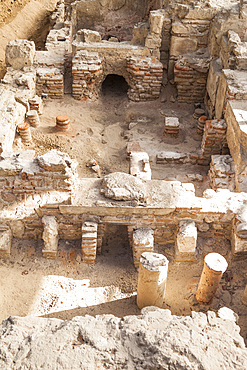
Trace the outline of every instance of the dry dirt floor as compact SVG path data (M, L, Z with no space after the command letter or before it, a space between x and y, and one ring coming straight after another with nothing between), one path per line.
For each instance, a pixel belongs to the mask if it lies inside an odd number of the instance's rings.
M78 169L80 177L97 177L95 173L85 165L93 158L99 162L103 174L115 171L128 172L129 163L126 159L126 143L137 139L150 156L153 178L160 179L177 179L188 182L188 174L200 174L203 178L202 182L195 182L197 195L201 195L203 190L208 187L207 166L175 165L164 166L154 163L157 151L166 150L190 153L199 152L201 137L196 134L196 122L192 116L194 109L193 105L185 105L170 102L170 96L175 94L174 86L170 86L163 91L160 101L146 103L131 103L119 88L112 85L98 101L92 102L76 101L70 95L59 101L45 101L44 111L39 128L32 128L33 144L25 148L17 135L15 141L15 150L22 150L26 148L34 148L37 154L41 154L52 148L66 152L78 161ZM34 315L67 319L77 315L110 313L119 316L132 315L140 312L136 305L136 296L138 272L134 269L126 228L108 224L105 234L101 255L97 256L97 263L93 266L88 266L82 263L81 256L80 241L59 240L58 259L48 260L42 257L42 241L32 240L14 240L10 259L0 261L0 280L1 312L0 319L4 319L11 315ZM165 304L175 315L189 315L192 310L200 311L215 310L223 306L231 307L240 317L241 334L247 339L247 307L240 302L246 282L247 268L247 260L231 261L229 242L219 243L212 239L198 239L198 263L177 263L173 261L174 245L155 251L165 254L169 260L169 268ZM210 251L219 252L229 260L229 268L223 277L215 298L210 305L199 305L194 297L203 265L203 256ZM180 136L176 139L163 139L164 115L179 117L181 125ZM55 117L60 114L67 114L71 121L71 129L65 133L58 132L55 127Z
M200 153L201 136L196 133L196 120L192 117L194 110L193 105L173 103L170 102L170 97L175 94L175 88L171 85L164 89L161 99L154 102L136 103L129 101L124 91L116 87L113 82L97 101L92 102L78 101L66 94L64 100L49 100L44 102L44 111L41 117L41 125L37 128L31 128L33 140L31 145L25 146L21 143L21 139L17 136L14 145L15 151L33 148L38 156L53 148L60 150L67 153L78 162L78 172L80 177L98 177L87 165L93 159L97 161L101 168L102 175L118 171L129 172L129 163L126 159L126 146L128 141L138 141L144 151L149 154L152 171L152 179L176 180L184 182L193 182L198 196L202 195L203 190L209 187L207 178L208 166L194 166L190 164L172 165L156 164L156 154L161 151L170 151L182 153ZM180 121L180 132L177 138L163 138L164 124L164 116L177 116ZM56 128L56 115L65 114L69 116L71 123L71 129L66 132L58 132ZM196 174L201 175L198 180Z

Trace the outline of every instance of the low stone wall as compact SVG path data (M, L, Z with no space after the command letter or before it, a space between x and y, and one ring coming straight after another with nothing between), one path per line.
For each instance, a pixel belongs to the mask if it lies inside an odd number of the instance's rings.
M131 100L136 101L140 101L153 100L159 97L162 82L163 72L163 65L159 62L157 58L153 57L132 57L127 60L127 71L129 74L129 82L130 88L128 92L128 96Z
M70 193L72 189L74 178L74 163L66 154L52 150L44 155L34 159L34 150L24 151L24 152L15 154L7 153L2 155L2 159L0 162L0 182L1 186L0 195L0 207L3 212L8 209L14 211L15 207L25 208L25 205L29 198L32 198L32 203L38 205L39 203L39 195L45 194L51 192L62 192Z

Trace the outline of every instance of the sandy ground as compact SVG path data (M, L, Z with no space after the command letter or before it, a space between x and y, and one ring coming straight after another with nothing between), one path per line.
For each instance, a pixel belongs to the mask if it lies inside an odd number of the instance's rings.
M194 109L193 105L173 103L169 100L171 95L176 93L174 86L169 86L163 91L161 99L154 102L136 103L128 101L127 96L115 90L113 85L106 95L102 95L98 101L92 102L77 101L67 94L62 101L44 101L44 112L41 118L41 125L37 128L32 128L33 144L27 147L22 144L20 138L16 137L14 148L16 151L31 148L35 149L37 155L42 154L53 147L65 152L78 161L78 172L80 177L97 177L87 165L93 158L100 164L102 175L118 171L129 172L129 163L126 159L126 146L128 141L138 141L144 151L149 154L153 179L178 180L184 182L191 182L189 174L199 174L203 176L203 182L194 181L197 195L202 195L203 190L208 187L207 174L208 166L176 165L168 165L156 164L156 154L161 151L169 151L189 153L200 151L201 136L196 133L196 121L192 116ZM178 138L163 138L164 118L161 113L170 116L177 116L180 121L180 133ZM71 123L71 129L65 133L58 132L55 127L56 117L60 114L65 114L69 116ZM133 128L129 129L129 123L134 123Z
M97 263L93 266L86 266L81 260L80 241L60 241L58 258L54 260L49 260L42 257L42 241L14 240L10 259L0 261L0 294L1 298L0 313L0 321L12 315L24 316L29 315L58 318L66 320L78 315L114 314L119 317L141 313L136 305L136 297L138 273L133 266L131 251L127 240L127 229L122 226L108 225L106 232L101 255L97 256ZM217 310L221 307L226 306L233 309L240 317L239 321L242 336L247 340L247 307L241 303L241 297L246 283L245 278L247 271L247 261L230 261L229 256L230 245L226 242L222 245L216 245L213 240L198 240L201 256L198 263L174 263L173 258L173 247L157 251L165 254L169 260L169 267L165 303L164 308L169 308L175 315L189 315L192 310L197 311ZM229 268L223 276L219 288L213 301L210 305L199 305L194 297L203 265L202 255L212 250L213 245L213 250L222 253L229 261Z

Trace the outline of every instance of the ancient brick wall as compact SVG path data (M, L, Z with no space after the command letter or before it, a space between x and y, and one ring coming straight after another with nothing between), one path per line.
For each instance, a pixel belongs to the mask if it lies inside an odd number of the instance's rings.
M9 153L5 154L0 163L0 209L7 212L15 212L15 209L23 207L23 214L28 213L27 208L34 209L38 204L42 204L41 198L45 194L46 200L53 198L48 195L59 193L67 193L64 199L69 199L75 178L73 161L65 154L53 150L47 153L43 156L38 157L34 160L34 151L30 150L22 153L13 154ZM55 195L54 202L56 203L58 200ZM36 223L36 215L34 219Z
M94 52L89 52L86 50L77 51L72 61L72 73L73 77L72 94L75 99L88 99L97 98L99 91L101 82L103 78L102 59L100 59L98 53Z
M203 102L204 98L207 79L208 71L209 66L207 58L201 57L194 54L189 56L179 57L174 67L174 80L177 86L178 100L180 102L190 103L197 102Z
M174 65L178 59L179 56L182 56L187 54L191 54L195 52L199 49L206 48L208 44L208 40L210 21L209 19L200 19L200 13L197 16L198 19L188 19L176 20L172 22L171 35L170 47L169 54L169 61L168 76L170 79L173 78Z
M140 101L153 100L158 98L160 94L163 72L163 65L156 58L152 57L132 57L127 60L127 71L129 74L129 82L130 88L128 92L128 96L131 100L136 101Z
M203 137L201 145L201 157L202 163L206 164L210 164L211 156L215 154L221 154L221 152L226 140L226 135L227 125L225 120L219 120L215 119L217 120L208 120L205 125Z
M51 68L47 69L43 68L37 70L36 91L36 92L40 97L43 94L47 95L47 97L55 99L58 99L63 98L64 94L64 79L63 75L58 69L54 68Z

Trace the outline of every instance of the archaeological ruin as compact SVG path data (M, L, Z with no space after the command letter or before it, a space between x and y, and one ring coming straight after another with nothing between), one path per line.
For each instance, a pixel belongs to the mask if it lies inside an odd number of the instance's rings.
M247 368L247 35L247 0L135 0L24 0L8 1L0 5L0 163L0 278L1 282L0 369L7 369L241 369Z

